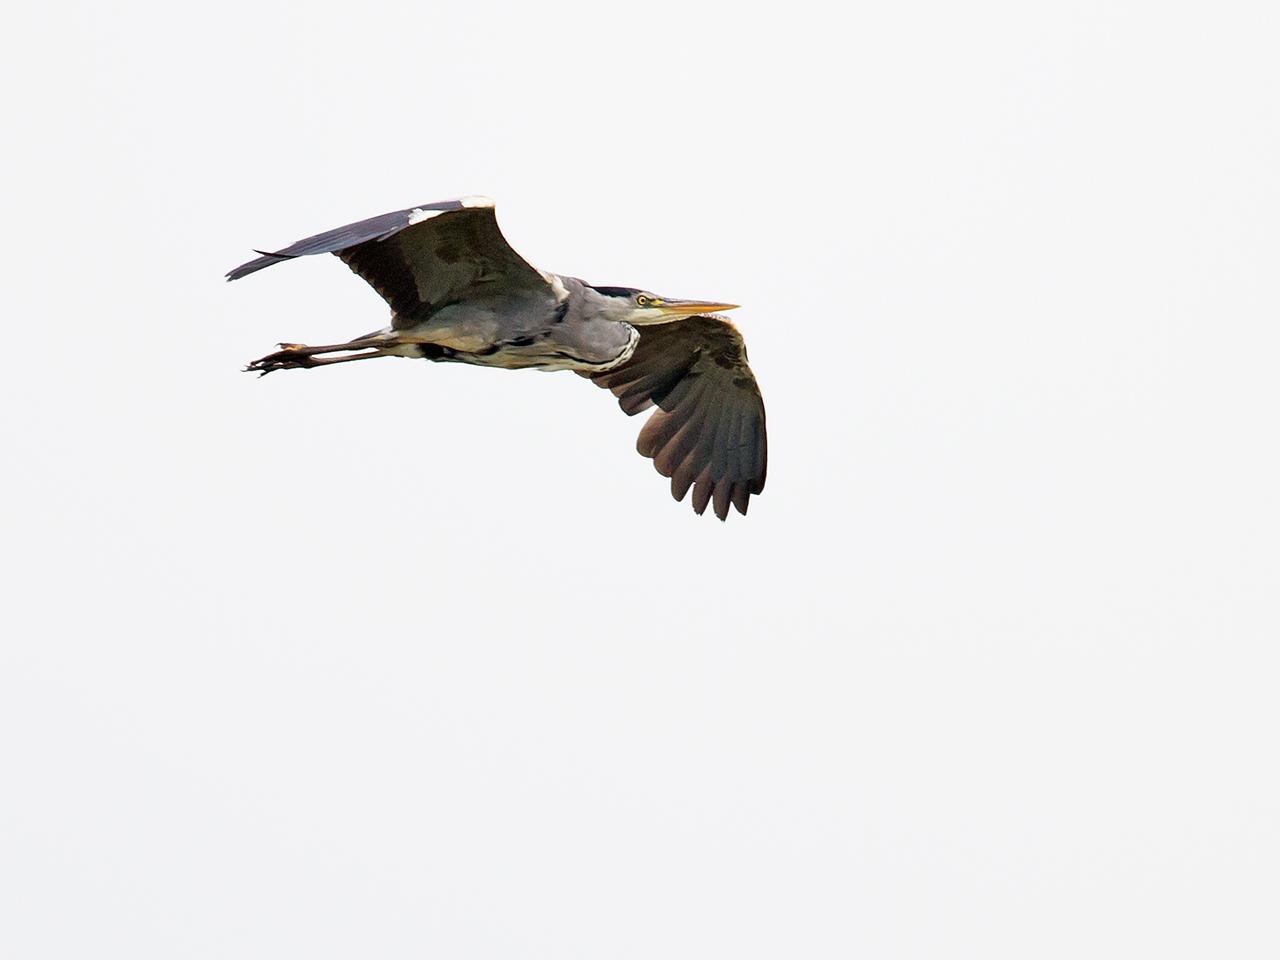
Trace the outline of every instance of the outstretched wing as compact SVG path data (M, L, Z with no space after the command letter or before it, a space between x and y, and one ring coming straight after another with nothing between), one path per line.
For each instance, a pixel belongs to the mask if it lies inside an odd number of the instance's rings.
M523 294L533 292L552 296L545 278L508 245L498 226L492 202L486 198L470 198L426 204L367 219L315 235L236 267L225 276L232 281L279 262L313 254L333 253L345 262L390 304L396 317L411 320L426 317L445 304L480 292Z
M700 515L711 501L717 516L724 521L731 502L741 514L746 514L750 495L761 493L766 479L767 447L763 399L749 366L742 336L726 318L700 315L679 322L639 327L640 339L632 357L622 365L601 373L582 373L617 395L622 410L631 416L656 404L658 408L642 429L637 442L638 453L653 459L658 472L671 479L672 496L679 502L693 485L693 507Z

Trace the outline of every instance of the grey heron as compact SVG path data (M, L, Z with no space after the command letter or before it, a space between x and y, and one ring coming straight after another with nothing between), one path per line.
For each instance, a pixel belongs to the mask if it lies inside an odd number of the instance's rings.
M692 506L701 515L710 502L723 521L731 505L746 515L750 496L764 489L767 455L764 405L739 331L718 312L735 308L733 304L665 297L637 288L593 285L576 278L535 269L509 246L498 227L492 201L481 196L410 207L332 229L242 264L225 275L233 281L284 260L332 252L388 301L392 315L389 326L344 343L316 346L288 343L245 368L258 374L389 356L416 358L512 369L571 370L612 391L628 416L657 407L640 432L636 448L671 482L672 496L681 502L692 487Z

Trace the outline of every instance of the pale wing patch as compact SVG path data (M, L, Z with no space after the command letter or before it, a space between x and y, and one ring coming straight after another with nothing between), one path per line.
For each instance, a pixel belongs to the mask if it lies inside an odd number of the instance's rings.
M495 207L495 202L492 198L481 195L471 195L460 198L458 202L464 207Z
M540 270L538 272L551 288L558 303L564 301L569 295L568 291L560 277L556 274Z
M415 225L440 215L445 211L437 210L425 210L421 208L414 208L408 214L408 225Z

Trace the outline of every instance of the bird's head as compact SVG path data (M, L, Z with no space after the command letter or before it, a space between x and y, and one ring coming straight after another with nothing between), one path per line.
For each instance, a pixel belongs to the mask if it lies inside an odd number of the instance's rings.
M668 323L692 316L735 309L739 305L713 301L690 300L662 297L645 290L626 287L601 287L587 286L599 299L599 305L608 318L629 323L637 326Z

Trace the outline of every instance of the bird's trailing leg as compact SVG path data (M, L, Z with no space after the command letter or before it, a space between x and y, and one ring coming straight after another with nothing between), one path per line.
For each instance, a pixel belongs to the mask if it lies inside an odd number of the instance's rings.
M390 355L386 349L391 345L386 338L369 337L355 340L340 344L312 346L302 344L280 343L281 349L249 363L245 368L246 372L256 372L263 375L276 370L314 367ZM338 354L334 356L322 356L325 354Z

